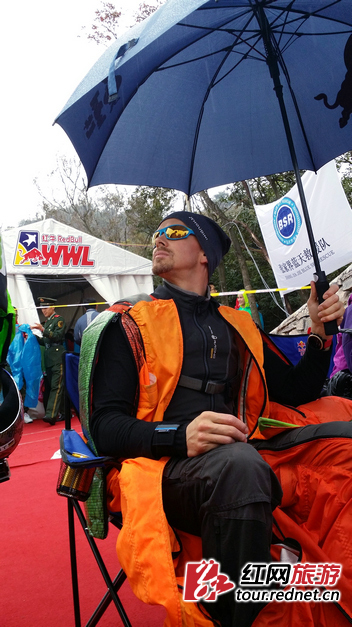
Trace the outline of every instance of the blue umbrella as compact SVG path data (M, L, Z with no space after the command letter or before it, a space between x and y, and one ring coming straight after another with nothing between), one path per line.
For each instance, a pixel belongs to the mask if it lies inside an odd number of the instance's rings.
M177 189L191 195L201 190L235 181L295 169L298 185L321 293L326 289L326 277L321 270L299 173L300 169L317 170L328 161L352 148L352 13L351 0L180 0L170 0L149 18L129 31L106 51L78 87L56 120L69 136L86 170L89 186L109 183L158 186Z

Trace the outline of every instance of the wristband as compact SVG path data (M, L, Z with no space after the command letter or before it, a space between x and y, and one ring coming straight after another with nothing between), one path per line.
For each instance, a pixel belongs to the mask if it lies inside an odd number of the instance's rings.
M308 330L309 335L307 341L307 346L308 344L312 346L317 350L324 350L330 348L330 347L332 343L332 338L326 339L323 338L319 335L315 333L310 333L310 327Z
M178 424L173 424L165 422L166 423L157 425L154 431L152 442L152 447L154 454L168 455L168 448L174 447L174 442L176 433L180 425Z

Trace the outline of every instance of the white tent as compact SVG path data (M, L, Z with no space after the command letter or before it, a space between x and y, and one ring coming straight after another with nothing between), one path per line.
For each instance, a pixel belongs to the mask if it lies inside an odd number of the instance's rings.
M40 321L33 297L39 289L39 295L58 297L58 304L78 303L79 290L75 292L75 287L71 288L70 294L63 297L57 295L65 281L71 281L71 286L80 281L88 282L100 296L102 300L111 304L117 300L140 292L151 293L153 289L151 262L147 259L58 222L52 218L20 227L6 230L2 237L7 271L8 287L13 305L18 309L19 324ZM30 288L36 284L36 289Z

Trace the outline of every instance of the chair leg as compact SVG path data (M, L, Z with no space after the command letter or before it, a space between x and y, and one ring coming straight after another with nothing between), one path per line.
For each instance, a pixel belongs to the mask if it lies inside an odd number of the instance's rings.
M86 623L85 627L95 627L98 623L101 618L112 601L112 598L109 590L108 590L97 607L87 623ZM121 569L114 580L113 585L116 592L118 591L123 583L127 579L126 575L122 569ZM129 627L130 623L128 617L124 612L124 616L121 616L121 619L125 627Z
M113 583L100 554L94 539L89 533L86 521L81 508L77 501L73 501L73 506L79 519L87 539L105 582L108 588L108 594L114 602L118 612L125 627L132 627L122 604L115 590L114 584L121 574L119 573L114 583ZM121 577L120 584L126 579ZM92 627L92 625L97 623L86 623Z
M72 587L74 610L75 623L75 627L81 627L80 606L78 585L77 562L75 535L74 516L74 512L72 500L67 498L68 510L69 536L70 555Z

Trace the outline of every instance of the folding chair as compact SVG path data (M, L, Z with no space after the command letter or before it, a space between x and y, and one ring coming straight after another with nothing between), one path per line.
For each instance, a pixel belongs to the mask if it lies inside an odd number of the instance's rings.
M79 501L86 501L89 496L89 485L95 472L99 469L104 473L104 466L111 458L95 456L78 433L71 429L71 404L79 417L78 369L79 355L72 353L64 353L63 360L65 398L65 430L61 433L60 444L62 459L57 491L59 495L67 497L70 556L75 623L75 627L81 627L81 619L77 565L75 526L74 511L77 516L107 587L107 591L86 624L86 627L94 627L100 620L109 605L113 601L124 626L132 627L122 603L117 593L126 579L125 572L121 569L113 581L108 572L94 538L90 532L87 517L84 513ZM109 518L109 522L119 529L122 529L122 518L113 516Z
M117 593L125 580L126 576L122 569L112 581L92 534L88 531L89 521L83 511L79 501L85 501L88 495L85 491L86 476L100 471L104 474L104 468L111 458L95 456L78 433L71 429L71 403L79 417L78 369L79 355L72 353L65 353L63 357L64 363L65 409L65 429L62 433L60 441L61 454L63 459L58 484L58 494L67 497L72 586L74 606L75 627L81 627L81 622L76 552L74 511L77 516L107 587L106 593L88 621L85 627L92 627L97 625L109 605L113 601L124 626L132 627L121 601ZM297 362L305 348L307 336L282 336L268 335L293 364ZM118 528L122 529L122 519L114 517L108 520ZM82 474L82 478L77 478L77 471ZM94 537L103 537L99 535Z

